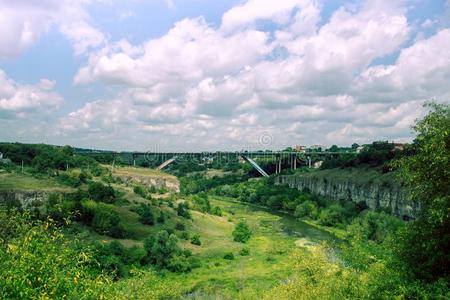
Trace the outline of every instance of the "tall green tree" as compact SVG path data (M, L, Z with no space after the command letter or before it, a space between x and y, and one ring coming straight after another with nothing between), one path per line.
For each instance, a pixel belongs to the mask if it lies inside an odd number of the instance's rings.
M417 135L413 145L414 153L397 161L401 177L410 190L412 198L420 204L421 210L417 220L409 223L399 242L398 253L413 273L419 278L432 281L441 278L449 279L450 273L450 252L450 198L449 194L450 184L450 106L446 104L441 104L434 102L429 102L425 106L431 110L424 118L416 122L413 128Z

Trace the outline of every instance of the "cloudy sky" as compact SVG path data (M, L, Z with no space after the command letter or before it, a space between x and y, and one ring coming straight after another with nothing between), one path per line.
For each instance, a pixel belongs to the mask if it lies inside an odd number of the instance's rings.
M411 141L410 124L423 113L422 105L425 100L433 98L441 102L450 102L450 0L369 0L365 1L287 0L0 0L0 141L38 142L117 150L144 150L155 149L177 151L206 150L276 149L294 145L367 143L374 140Z

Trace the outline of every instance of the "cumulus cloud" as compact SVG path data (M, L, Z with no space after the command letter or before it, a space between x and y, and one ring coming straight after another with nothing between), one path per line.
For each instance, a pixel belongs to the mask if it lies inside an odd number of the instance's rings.
M0 69L0 119L21 119L38 114L43 115L48 114L55 110L62 102L62 97L53 90L55 82L47 79L42 79L38 84L30 85L23 85L18 83L7 77L4 71Z
M82 6L71 5L77 17L62 22L55 19L61 31L73 44L76 53L89 53L73 80L77 86L88 86L99 82L120 91L114 96L97 99L60 118L54 129L58 141L76 141L79 145L102 148L143 150L156 143L163 150L197 150L279 148L296 144L339 144L364 143L379 139L406 141L411 138L410 124L422 114L421 103L432 96L444 102L450 95L450 29L441 26L423 38L417 30L422 30L415 20L408 20L408 1L363 1L357 5L342 5L325 18L323 11L326 2L317 0L281 0L276 2L264 0L248 0L224 13L218 26L208 23L204 17L189 18L178 21L164 35L136 44L123 40L112 42L95 28ZM15 38L16 47L26 47L51 25L45 22L30 34L18 23L23 39ZM6 99L12 99L19 85L5 78L0 86L0 93ZM46 81L32 87L42 92L52 93L51 82ZM271 144L261 144L261 136L271 136ZM31 106L41 101L28 101ZM12 102L3 107L13 107Z
M110 45L92 56L75 78L77 85L98 81L123 86L125 96L112 101L105 100L89 104L61 120L64 128L71 122L93 130L105 131L119 124L142 130L167 146L180 146L180 141L166 142L165 135L178 135L204 146L229 147L243 144L258 148L258 135L268 133L273 135L273 147L295 143L333 143L368 142L376 138L404 139L410 136L409 124L421 114L421 101L433 95L439 97L448 94L449 48L449 34L447 28L424 40L418 40L409 47L402 49L411 36L412 30L407 19L406 4L402 1L367 1L356 7L340 7L321 26L321 4L311 0L282 0L276 6L264 0L250 0L225 12L220 26L216 28L206 22L204 18L186 19L176 23L164 36L134 46L122 41L122 45ZM376 60L399 52L397 61L393 65L373 64ZM127 116L132 112L127 122L110 116L119 105ZM263 30L258 27L258 21L269 21L277 25Z
M89 16L85 10L85 6L95 0L48 0L44 1L22 0L16 1L0 1L0 60L5 60L18 56L21 52L35 44L41 35L45 33L53 26L58 27L63 35L67 37L73 44L76 54L81 54L92 48L102 45L106 40L104 34L94 27L90 22Z

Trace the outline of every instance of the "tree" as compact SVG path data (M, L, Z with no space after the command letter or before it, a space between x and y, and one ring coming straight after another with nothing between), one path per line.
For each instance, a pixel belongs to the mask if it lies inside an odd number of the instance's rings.
M339 149L340 148L336 145L332 145L329 150L331 152L337 152Z
M422 120L417 121L413 128L417 135L413 144L414 154L398 159L394 165L399 167L400 177L409 188L411 192L412 199L420 203L421 211L417 220L409 223L406 229L400 237L401 241L398 248L397 253L419 279L433 280L450 276L450 257L448 253L450 242L450 167L450 106L446 104L441 104L430 102L424 105L431 110Z
M147 258L149 262L155 265L160 268L166 268L169 264L171 260L174 256L180 252L180 250L177 244L178 240L175 235L171 234L170 236L166 230L162 230L157 233L156 237L152 236L145 240L144 245L147 254Z
M191 215L189 211L189 207L187 203L179 203L177 207L177 215L189 219L191 218Z
M234 241L245 243L251 238L251 231L249 227L245 221L239 221L235 227L234 231L232 233Z
M115 196L114 189L110 186L105 185L99 182L93 182L89 184L88 191L90 198L96 201L108 203L113 203L115 200Z

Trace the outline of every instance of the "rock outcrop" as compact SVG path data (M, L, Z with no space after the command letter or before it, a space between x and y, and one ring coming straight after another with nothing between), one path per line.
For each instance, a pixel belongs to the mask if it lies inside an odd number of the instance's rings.
M146 186L152 186L159 189L160 188L165 188L168 190L175 192L179 192L180 188L179 181L175 179L170 178L166 178L154 177L142 175L115 175L116 178L120 178L123 182L129 182L133 181Z
M31 191L0 191L0 205L12 206L26 208L38 207L48 199L49 194L45 192Z
M319 171L317 175L303 175L299 174L295 175L282 175L277 178L277 184L285 184L293 188L301 190L308 189L313 193L328 197L335 200L348 200L357 203L364 202L368 208L375 210L380 209L387 211L394 215L404 218L415 218L419 209L417 204L408 200L406 191L397 184L385 184L377 182L356 182L350 178L345 177L338 179L334 177L330 178L323 174Z

